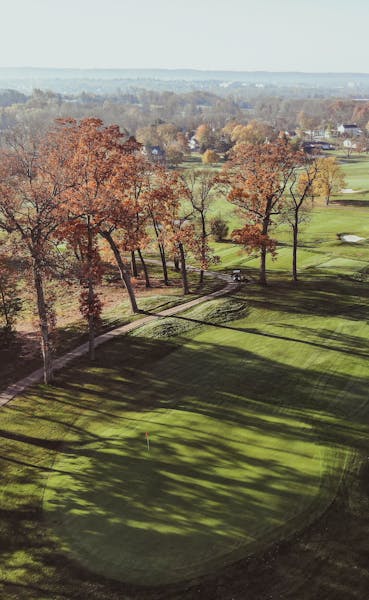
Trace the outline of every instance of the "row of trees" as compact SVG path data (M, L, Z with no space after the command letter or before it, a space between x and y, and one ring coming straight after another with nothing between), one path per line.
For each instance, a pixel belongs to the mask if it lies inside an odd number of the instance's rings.
M265 286L267 282L266 261L268 253L275 257L277 249L277 240L271 237L272 227L279 223L288 223L292 230L293 245L292 260L292 273L294 282L298 281L297 262L297 253L301 224L306 221L315 196L324 197L327 205L332 194L345 184L342 171L335 158L324 158L308 155L301 149L291 144L287 138L281 137L273 142L253 145L245 143L237 144L232 153L230 161L226 164L219 179L228 189L228 200L238 207L240 216L244 222L243 226L233 231L232 238L244 246L248 252L260 251L260 269L259 282Z
M105 241L115 258L123 284L128 293L133 313L138 309L129 267L125 259L127 253L131 255L134 267L136 255L141 259L146 278L146 285L150 286L149 274L143 255L153 237L156 241L163 269L164 282L168 285L167 253L171 255L182 275L184 294L189 292L186 264L186 252L192 251L201 266L201 281L205 270L212 258L208 244L208 233L205 218L215 181L209 171L182 175L150 164L141 151L140 145L133 139L125 139L117 126L104 126L100 120L91 118L78 122L72 119L60 121L39 138L18 133L9 136L0 156L0 221L2 262L6 264L6 255L18 255L28 266L36 299L39 323L45 382L52 381L52 333L55 326L55 315L52 296L48 292L47 280L56 276L66 283L76 278L81 286L80 302L82 313L88 322L90 357L94 359L94 338L102 307L96 288L102 277L101 240Z
M64 284L77 279L81 287L80 300L81 311L88 324L90 357L94 359L94 340L102 308L96 289L102 278L104 266L101 256L102 243L107 246L115 260L133 312L139 311L127 259L130 255L134 276L136 272L136 256L141 261L147 288L151 283L144 252L154 240L158 250L165 284L169 284L167 257L172 256L177 269L181 272L184 294L190 293L185 259L190 251L200 266L200 283L204 282L204 270L217 259L212 253L209 244L209 207L215 192L223 190L230 201L238 207L244 224L233 233L233 239L252 252L260 252L260 283L266 284L266 258L268 253L275 255L277 244L270 231L279 219L291 224L293 235L293 278L297 281L297 250L300 224L305 219L309 200L323 185L323 160L310 157L283 138L267 144L237 144L228 163L219 175L210 169L176 172L150 163L142 153L141 146L135 139L123 136L118 126L104 126L100 119L91 118L80 121L69 119L58 121L44 134L37 136L18 131L8 136L0 154L0 307L8 327L12 326L19 304L16 300L14 280L8 267L15 255L27 265L35 295L46 384L52 380L53 333L56 322L53 297L48 282L57 276ZM224 224L215 219L212 229L220 239L224 236Z

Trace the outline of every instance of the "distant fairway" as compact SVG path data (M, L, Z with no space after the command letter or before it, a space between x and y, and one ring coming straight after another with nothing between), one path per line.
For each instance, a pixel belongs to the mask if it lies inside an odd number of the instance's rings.
M243 320L236 323L236 329L208 328L181 348L146 367L140 383L109 373L116 395L121 388L122 400L136 403L139 410L98 415L81 418L76 424L81 430L88 430L97 439L76 450L69 446L57 458L44 495L46 517L64 551L92 570L110 577L135 584L159 585L209 573L301 528L320 514L334 495L345 463L346 452L338 443L331 444L314 425L305 405L308 396L315 402L315 390L299 389L300 377L293 367L302 356L307 370L314 369L316 358L307 346L304 356L299 353L299 344L275 337L269 327L270 339L241 331L250 321ZM133 350L137 342L143 351L142 337L129 342ZM146 450L145 431L150 433L150 453ZM157 404L157 409L139 409L148 404ZM324 384L318 395L324 394Z

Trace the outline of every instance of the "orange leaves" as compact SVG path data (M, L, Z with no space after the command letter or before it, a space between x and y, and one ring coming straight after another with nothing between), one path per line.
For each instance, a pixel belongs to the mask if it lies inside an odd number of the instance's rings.
M234 230L232 233L232 238L237 244L242 244L249 253L263 248L274 257L276 256L276 240L269 237L269 235L262 233L260 225L245 225L243 228Z
M266 283L266 253L276 254L276 242L270 238L269 231L273 224L273 220L282 210L287 200L291 178L294 179L296 170L303 162L304 158L303 154L295 149L285 138L278 138L275 142L260 145L240 144L236 146L232 154L232 159L225 169L222 178L231 188L228 195L228 200L238 206L246 221L244 227L235 231L233 238L250 250L260 248L261 261L260 272L260 281L262 285Z

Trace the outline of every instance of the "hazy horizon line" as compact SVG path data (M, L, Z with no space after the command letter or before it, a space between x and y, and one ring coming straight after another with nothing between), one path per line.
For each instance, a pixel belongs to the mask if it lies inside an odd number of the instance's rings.
M0 70L35 70L44 71L48 70L65 71L170 71L174 72L181 71L201 73L236 73L287 74L316 75L314 74L325 75L369 75L369 72L351 71L342 71L330 70L318 71L271 69L252 68L246 69L209 68L179 67L89 67L74 67L68 66L58 67L46 66L19 65L17 66L0 66Z

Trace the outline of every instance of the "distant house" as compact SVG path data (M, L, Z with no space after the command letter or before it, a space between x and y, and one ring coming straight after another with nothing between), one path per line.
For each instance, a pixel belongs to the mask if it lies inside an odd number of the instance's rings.
M145 145L142 150L142 153L155 163L163 164L165 162L166 158L166 154L164 150L159 146L151 146Z
M200 145L198 141L195 136L192 136L188 142L188 146L191 152L192 151L197 151L200 149Z
M317 140L328 139L332 137L331 131L328 129L316 129L312 130L307 130L303 132L305 136L309 137L311 141L312 140Z
M340 135L344 135L352 137L359 136L362 134L362 130L356 125L358 124L342 124L337 127L337 130Z
M345 139L343 142L343 147L347 148L348 149L357 149L357 144L350 139Z

